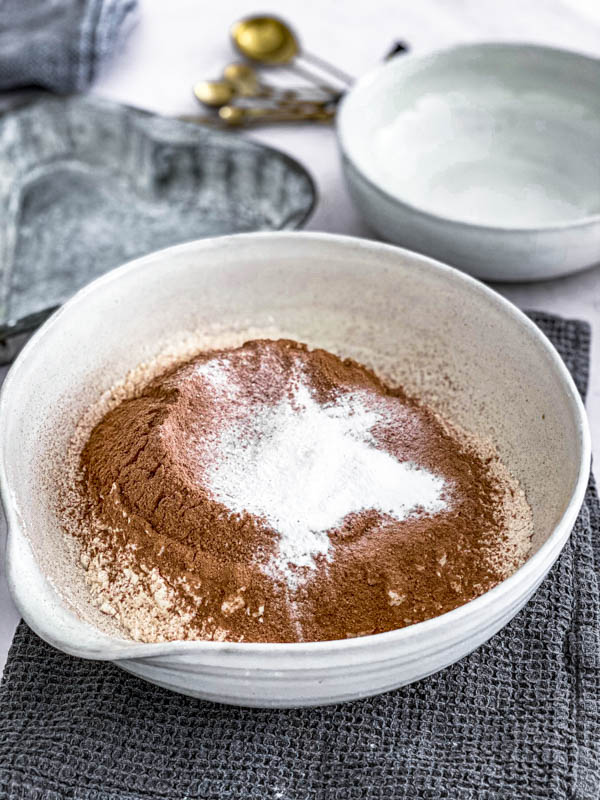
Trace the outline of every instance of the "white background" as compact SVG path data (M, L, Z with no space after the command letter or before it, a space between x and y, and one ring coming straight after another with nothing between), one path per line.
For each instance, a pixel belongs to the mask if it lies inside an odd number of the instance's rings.
M328 59L357 77L376 65L397 38L409 42L412 53L423 53L460 42L503 40L551 44L600 56L600 0L359 0L278 0L271 9L294 24L306 49ZM254 11L267 11L268 7L253 8L246 0L139 0L138 23L92 90L96 94L166 114L198 113L199 109L190 89L197 80L218 77L224 65L235 59L227 38L231 22ZM255 129L250 135L289 153L301 161L315 176L321 198L307 229L372 236L352 206L341 177L333 128L304 125ZM598 363L600 327L600 267L582 274L546 283L496 286L498 290L522 307L549 311L589 320L593 328L591 383L588 402L595 453L600 451L600 367ZM0 569L0 669L4 661L18 619ZM4 527L0 524L0 543L5 539ZM287 75L288 83L297 80Z

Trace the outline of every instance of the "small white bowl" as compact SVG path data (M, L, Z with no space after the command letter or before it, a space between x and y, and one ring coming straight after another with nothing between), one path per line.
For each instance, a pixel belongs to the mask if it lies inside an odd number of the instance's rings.
M7 571L11 591L25 620L41 637L65 652L86 658L109 660L148 680L177 691L217 701L250 706L279 707L325 704L372 695L419 679L460 659L506 624L535 591L565 544L583 500L590 467L590 438L582 401L560 357L535 325L506 300L464 274L419 255L376 242L323 234L257 233L192 242L140 258L94 281L66 303L30 340L9 372L0 397L0 477L9 526ZM522 568L490 592L445 615L400 630L348 640L300 644L192 642L141 644L98 629L82 575L60 531L45 467L63 457L77 419L99 394L183 333L216 325L228 328L273 327L372 364L395 363L402 382L471 431L494 440L504 461L522 483L534 513L533 553Z
M345 172L352 197L368 223L386 239L440 259L483 279L505 281L541 280L573 272L600 263L600 60L548 47L512 44L480 44L455 47L423 57L398 57L383 64L356 83L342 102L337 117L338 138Z

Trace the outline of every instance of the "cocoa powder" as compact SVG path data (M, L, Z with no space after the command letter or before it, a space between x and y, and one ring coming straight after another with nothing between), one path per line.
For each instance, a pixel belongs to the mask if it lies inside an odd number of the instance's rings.
M288 340L258 340L238 348L206 353L171 368L107 413L94 428L82 452L76 507L68 510L82 548L82 560L96 604L134 638L147 641L194 638L281 642L330 640L392 630L447 612L491 588L522 564L529 547L532 517L519 486L495 456L401 389L387 387L365 366ZM386 507L357 506L358 489L347 497L348 512L323 533L288 526L295 521L252 512L261 496L273 503L284 488L291 515L301 516L317 489L336 475L318 472L332 449L323 442L323 457L309 462L310 472L280 470L302 458L302 439L282 443L288 459L272 445L272 418L283 409L288 414L305 414L308 401L327 415L327 431L342 419L354 447L363 414L368 423L368 441L360 452L372 459L374 450L411 470L409 477L429 488L431 505L407 502L405 515ZM306 553L282 547L287 532L306 534ZM255 485L242 508L234 493ZM315 513L325 513L316 496ZM347 467L335 461L335 471ZM248 484L249 469L256 482Z

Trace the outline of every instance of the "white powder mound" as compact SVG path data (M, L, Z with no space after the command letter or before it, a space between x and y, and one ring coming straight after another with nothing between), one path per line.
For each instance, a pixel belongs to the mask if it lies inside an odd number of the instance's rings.
M435 514L447 509L447 486L444 479L410 462L401 463L394 456L378 448L371 432L386 412L374 407L372 396L359 392L341 394L334 402L323 405L317 403L301 376L297 376L291 395L275 405L254 406L244 418L224 427L212 449L213 460L203 478L215 499L222 503L234 514L249 513L261 519L280 536L278 551L267 566L267 572L287 582L289 589L295 589L307 571L298 568L315 569L315 556L328 556L330 545L328 532L339 528L348 515L372 509L401 522L415 513ZM210 360L197 369L214 387L235 394L235 384L226 384L227 367Z

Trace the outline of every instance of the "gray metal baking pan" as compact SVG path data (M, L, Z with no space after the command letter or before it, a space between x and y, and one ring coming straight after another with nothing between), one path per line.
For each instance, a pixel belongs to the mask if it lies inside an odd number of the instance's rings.
M162 247L202 237L245 231L297 229L305 223L316 203L316 190L311 177L297 161L282 153L233 133L210 129L88 96L60 98L45 95L0 116L0 363L10 362L29 334L72 294L95 277L128 260Z

